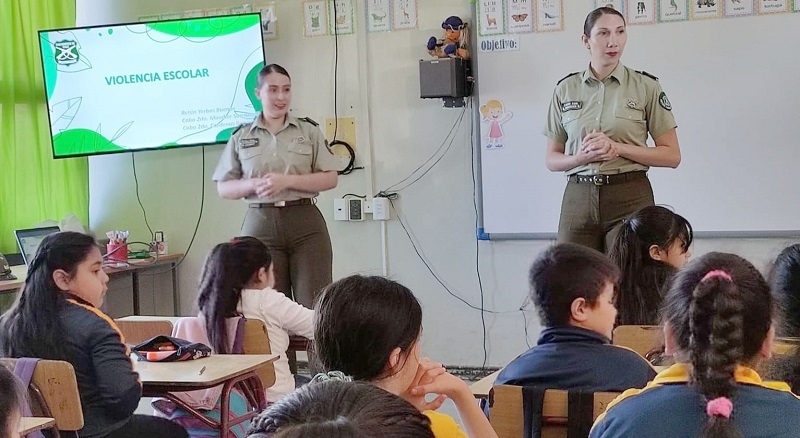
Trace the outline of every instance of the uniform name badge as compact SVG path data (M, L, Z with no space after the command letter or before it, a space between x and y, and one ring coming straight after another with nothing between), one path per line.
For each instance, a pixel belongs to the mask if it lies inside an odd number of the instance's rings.
M239 144L240 142L240 147L243 149L248 148L255 147L259 145L259 139L257 138L247 138L245 139L240 139Z
M570 101L566 102L563 102L561 106L562 108L562 112L566 112L572 110L580 110L582 107L582 101Z

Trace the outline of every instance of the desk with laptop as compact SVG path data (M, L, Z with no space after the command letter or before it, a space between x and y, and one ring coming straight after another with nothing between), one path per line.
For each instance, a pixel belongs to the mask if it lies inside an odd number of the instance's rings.
M112 317L119 317L132 314L138 316L141 312L143 283L152 284L153 293L155 294L157 279L168 274L172 290L172 311L167 313L177 315L180 309L177 266L184 254L155 255L147 259L130 259L126 262L112 262L104 265L103 269L110 277L108 293L106 299L105 311ZM27 267L30 263L41 241L48 235L60 231L58 226L20 230L14 231L24 264L16 266L11 266L11 273L14 279L0 281L0 294L17 292L23 286L27 273ZM152 308L143 313L155 314L165 306L157 304L155 295L152 301ZM130 290L131 299L119 299L121 290Z

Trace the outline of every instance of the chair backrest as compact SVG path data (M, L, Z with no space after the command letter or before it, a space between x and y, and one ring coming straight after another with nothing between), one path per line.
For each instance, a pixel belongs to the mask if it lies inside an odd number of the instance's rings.
M653 353L659 353L663 345L663 332L660 326L648 325L623 325L615 328L612 337L612 344L626 347L636 352L646 358Z
M40 360L36 365L29 387L29 397L34 415L54 418L57 429L64 431L77 431L83 428L84 421L76 377L73 366L69 362L50 360ZM0 359L0 365L5 366L13 371L17 359Z
M272 354L268 331L263 321L256 319L246 319L245 322L243 346L244 354ZM256 371L260 378L264 387L267 388L273 386L276 379L274 365L271 361Z
M498 385L493 387L490 397L490 405L489 414L490 422L499 438L522 438L524 434L523 391L522 386ZM541 438L567 438L568 412L568 391L550 389L545 391L542 409L542 423ZM593 414L591 418L595 419L604 411L609 403L621 393L615 392L596 392L593 396Z
M130 321L116 319L115 323L125 338L125 343L135 345L142 343L158 335L171 335L173 328L171 321L163 320L139 321L138 320Z

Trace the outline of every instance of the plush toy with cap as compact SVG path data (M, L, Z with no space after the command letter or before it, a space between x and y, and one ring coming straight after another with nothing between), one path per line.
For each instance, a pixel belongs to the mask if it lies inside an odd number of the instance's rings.
M469 53L467 49L467 43L469 39L467 25L462 19L456 16L450 16L441 25L444 30L444 39L438 39L432 35L428 41L427 46L428 51L432 56L440 58L457 57L464 59L469 59Z

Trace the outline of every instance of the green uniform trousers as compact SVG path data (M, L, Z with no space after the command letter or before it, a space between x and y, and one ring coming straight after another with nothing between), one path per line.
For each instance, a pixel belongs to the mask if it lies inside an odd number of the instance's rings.
M571 242L587 246L603 252L611 246L623 219L645 206L654 205L654 198L652 188L648 178L638 178L614 184L596 185L590 182L574 182L572 177L567 184L563 197L557 239L559 243Z
M299 303L309 308L313 308L314 301L322 289L332 282L332 262L333 256L331 242L324 218L315 205L296 205L296 206L249 208L241 231L242 235L252 236L259 239L269 248L273 263L275 279L275 289L285 294Z

